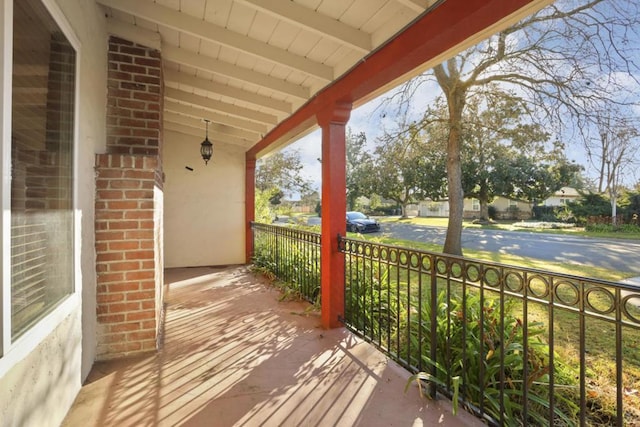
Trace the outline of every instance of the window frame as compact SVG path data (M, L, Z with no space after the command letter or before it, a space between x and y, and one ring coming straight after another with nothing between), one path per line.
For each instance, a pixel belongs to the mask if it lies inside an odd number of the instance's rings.
M79 101L81 65L81 43L62 11L54 0L38 0L47 10L75 51L74 113L73 136L73 172L72 239L73 285L72 292L62 300L48 313L41 318L30 328L13 341L11 334L11 156L12 112L13 34L13 5L16 0L0 0L0 77L0 168L2 175L0 186L0 202L2 206L2 212L0 232L0 254L2 277L0 288L0 379L14 366L30 353L67 318L81 307L81 271L80 267L81 217L78 207L78 151L80 114ZM82 317L78 314L78 321Z

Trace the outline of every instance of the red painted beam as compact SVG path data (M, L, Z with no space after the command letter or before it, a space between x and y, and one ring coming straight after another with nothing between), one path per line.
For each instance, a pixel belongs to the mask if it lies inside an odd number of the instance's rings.
M291 116L282 122L248 151L248 155L253 158L261 151L276 143L289 140L317 123L315 118L317 113L339 102L355 104L431 60L505 18L534 3L536 0L448 0L418 20L391 41L373 53L341 78L320 92Z
M344 254L339 252L337 235L346 236L346 124L350 116L351 104L347 103L334 105L318 114L317 119L322 129L322 176L321 237L322 241L321 250L321 321L323 328L333 328L342 326L341 320L344 316L344 273L345 263Z
M251 227L251 222L255 221L255 183L256 159L246 156L245 163L245 245L245 261L248 265L251 263L253 252L253 239Z

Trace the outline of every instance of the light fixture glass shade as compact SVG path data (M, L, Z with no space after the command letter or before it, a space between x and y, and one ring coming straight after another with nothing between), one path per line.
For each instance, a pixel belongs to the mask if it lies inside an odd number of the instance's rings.
M211 159L213 151L213 144L209 141L207 136L207 138L201 143L201 147L200 152L202 157L205 162L205 165L209 163L207 162Z
M208 139L208 125L210 121L206 119L204 119L204 120L206 124L206 133L205 140L201 143L201 147L200 152L202 157L205 162L205 165L207 165L209 160L211 159L213 151L213 145Z

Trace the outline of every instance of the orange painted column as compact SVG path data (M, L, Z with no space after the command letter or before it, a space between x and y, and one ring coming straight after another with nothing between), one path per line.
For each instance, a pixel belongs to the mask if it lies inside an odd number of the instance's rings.
M322 195L321 222L322 226L321 267L321 320L323 328L334 328L342 326L340 319L344 314L344 265L344 255L338 251L338 235L346 235L346 134L345 129L352 107L350 103L340 103L317 113L317 120L322 129Z
M246 264L250 264L252 259L253 251L253 242L251 224L255 219L255 181L256 159L247 155L245 162L245 242L245 260Z

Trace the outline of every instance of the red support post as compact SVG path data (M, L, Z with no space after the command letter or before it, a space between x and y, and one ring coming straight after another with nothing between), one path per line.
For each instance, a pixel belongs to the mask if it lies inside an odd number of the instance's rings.
M338 250L338 235L346 235L346 138L345 131L352 107L351 103L337 103L330 108L317 113L318 123L322 129L322 200L321 219L322 223L321 270L321 320L323 328L334 328L342 326L340 319L344 314L344 256Z
M251 157L248 152L245 161L245 241L245 263L250 264L252 259L253 251L253 242L251 224L255 219L255 181L256 161L255 157Z

